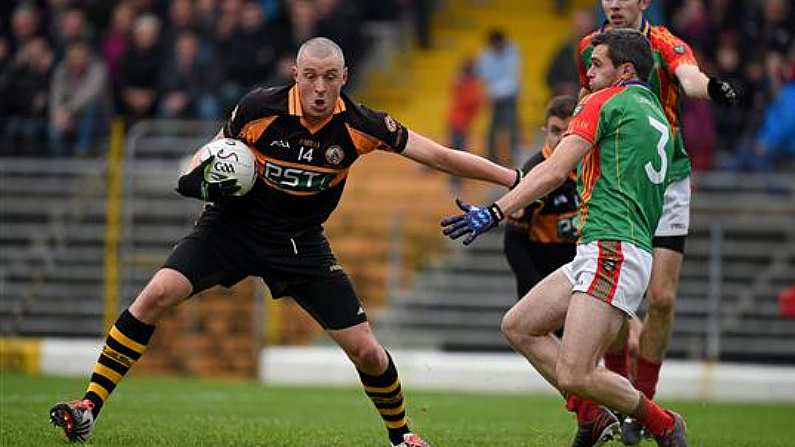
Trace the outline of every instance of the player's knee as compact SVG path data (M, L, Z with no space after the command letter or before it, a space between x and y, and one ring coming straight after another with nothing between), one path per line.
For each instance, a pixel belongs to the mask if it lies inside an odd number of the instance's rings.
M167 281L159 280L152 280L144 289L135 301L133 305L136 314L146 321L158 320L162 314L173 307L184 298L183 294Z
M537 326L533 321L529 321L520 314L522 313L513 308L504 315L501 324L501 331L506 338L514 345L520 343L525 344L531 341L534 337L538 337L547 335L549 330L545 328Z
M651 286L648 291L649 307L650 312L654 312L662 314L670 314L673 312L675 301L675 296L673 292L670 288L657 286Z
M588 373L579 369L566 364L568 363L559 361L556 366L556 377L559 388L568 393L572 393L582 395L587 391Z
M347 353L352 361L359 369L372 370L378 370L386 368L384 350L378 343L372 342L358 344L347 350Z
M519 313L511 309L503 317L501 323L501 331L506 339L513 344L517 343L522 339L526 337L526 335L522 329L521 319L518 314Z

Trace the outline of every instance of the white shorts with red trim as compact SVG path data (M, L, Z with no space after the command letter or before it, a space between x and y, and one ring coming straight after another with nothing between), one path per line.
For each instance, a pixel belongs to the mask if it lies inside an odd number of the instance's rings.
M688 178L673 182L668 185L664 193L664 197L662 213L654 235L656 237L685 236L688 234L690 218L691 184L689 176Z
M569 263L562 266L561 270L572 285L572 292L582 292L608 303L632 317L642 302L650 279L652 263L652 254L628 242L614 241L594 241L589 243L578 245L575 258Z

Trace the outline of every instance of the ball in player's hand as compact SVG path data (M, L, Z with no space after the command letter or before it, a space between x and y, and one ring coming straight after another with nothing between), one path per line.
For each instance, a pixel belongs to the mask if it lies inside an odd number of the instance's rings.
M206 153L202 158L213 156L213 160L207 167L204 173L205 180L209 183L219 182L226 179L232 178L236 179L240 189L233 195L242 196L248 193L254 185L257 177L256 166L256 159L252 149L243 142L239 140L228 138L223 138L208 143L205 147Z

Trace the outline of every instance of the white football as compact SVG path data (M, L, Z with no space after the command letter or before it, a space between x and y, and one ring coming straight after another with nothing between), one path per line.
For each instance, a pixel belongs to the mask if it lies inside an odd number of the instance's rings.
M215 158L206 169L204 175L206 182L217 182L230 178L235 178L241 188L233 195L242 196L248 193L254 185L257 177L256 166L256 159L251 149L246 144L239 140L228 138L211 141L205 146L206 154L203 159L211 155Z

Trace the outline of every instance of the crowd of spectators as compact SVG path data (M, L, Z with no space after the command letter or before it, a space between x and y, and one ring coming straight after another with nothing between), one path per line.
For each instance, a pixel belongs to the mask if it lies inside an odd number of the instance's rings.
M394 20L403 0L371 2L366 0L18 0L0 2L0 133L2 137L0 156L86 157L100 155L111 117L122 116L128 125L147 118L221 119L244 93L254 85L285 82L298 45L309 37L329 36L343 47L352 73L369 45L362 26L365 20Z
M684 99L681 117L685 143L696 170L720 169L767 172L781 165L775 161L795 159L795 9L791 0L671 0L653 2L646 15L655 24L665 25L692 47L704 72L732 81L742 93L739 107L719 106L704 100ZM572 40L560 53L548 72L548 82L554 93L570 93L576 79L572 44L582 36L602 23L601 9L575 12Z

